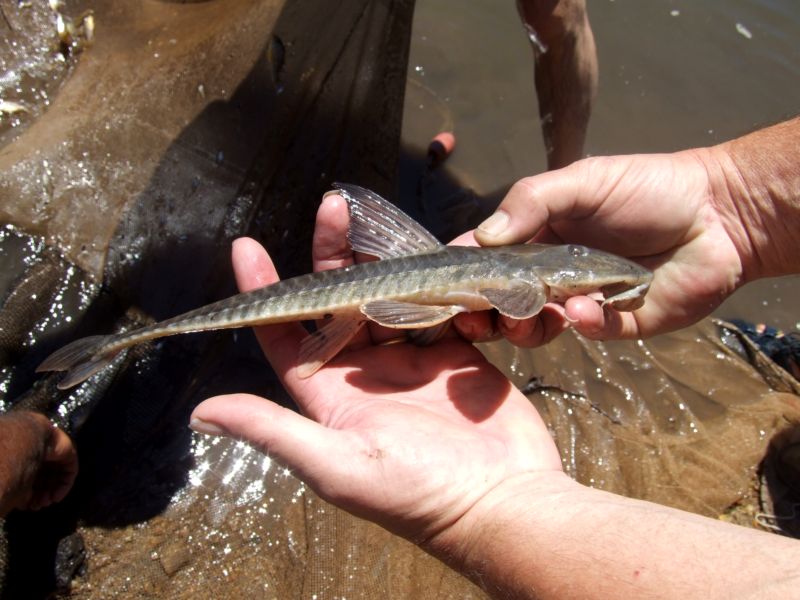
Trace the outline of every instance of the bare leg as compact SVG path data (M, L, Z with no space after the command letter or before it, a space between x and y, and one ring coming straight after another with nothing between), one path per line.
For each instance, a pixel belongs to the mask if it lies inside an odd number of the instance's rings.
M535 82L539 103L539 109L549 169L561 168L582 157L589 118L598 83L598 69L595 43L586 10L585 0L516 0L520 16L528 30L533 48L535 63Z

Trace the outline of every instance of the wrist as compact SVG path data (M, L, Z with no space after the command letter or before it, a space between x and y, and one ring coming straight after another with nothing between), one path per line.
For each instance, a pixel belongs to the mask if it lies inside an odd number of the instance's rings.
M509 563L518 560L527 562L533 554L522 549L522 545L537 545L537 540L530 537L530 521L556 514L566 504L575 505L578 497L591 490L577 483L562 471L545 471L533 473L524 473L510 478L493 488L477 502L458 521L423 544L423 548L488 591L508 591L507 573L514 570ZM525 539L514 540L515 535ZM513 548L520 552L508 552Z
M727 151L724 144L716 146L689 150L703 165L707 172L709 203L718 216L723 227L733 244L741 265L741 278L738 287L763 276L763 267L760 262L757 250L750 236L750 231L753 218L757 215L757 210L752 203L736 166Z
M744 282L759 278L796 273L800 267L795 251L796 226L800 220L800 119L795 119L712 147L695 151L708 171L711 200L739 253L743 266Z

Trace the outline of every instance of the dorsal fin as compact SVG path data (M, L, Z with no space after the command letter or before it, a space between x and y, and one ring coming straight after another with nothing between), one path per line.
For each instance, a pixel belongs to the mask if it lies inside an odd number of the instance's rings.
M383 259L433 250L443 246L433 235L403 212L377 194L359 186L351 184L335 183L334 187L339 190L347 202L350 216L348 239L353 250L376 256Z

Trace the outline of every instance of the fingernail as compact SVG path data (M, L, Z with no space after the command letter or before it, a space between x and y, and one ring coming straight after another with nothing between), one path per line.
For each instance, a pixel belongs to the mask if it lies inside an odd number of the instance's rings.
M477 343L482 343L494 341L501 338L502 334L495 328L490 328L485 331L482 336L479 336L478 339L474 340Z
M207 422L197 418L192 418L189 424L189 428L196 432L209 435L218 436L227 436L228 434L224 429L212 423Z
M341 195L341 191L334 189L336 190L331 190L324 193L322 197L323 200L330 196L337 195Z
M565 310L564 315L564 320L571 326L576 324L580 322L580 319L569 316L569 315Z
M508 213L502 210L498 210L477 227L478 230L489 235L494 236L501 234L506 229L510 219Z
M502 320L503 328L507 331L513 331L520 325L520 320L508 318Z

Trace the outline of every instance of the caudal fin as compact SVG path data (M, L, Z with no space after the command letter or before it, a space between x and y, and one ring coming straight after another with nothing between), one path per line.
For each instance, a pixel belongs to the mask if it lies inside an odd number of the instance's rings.
M58 384L58 389L66 389L80 383L104 368L115 358L119 351L109 352L102 352L112 336L102 335L83 338L71 343L51 354L36 370L37 372L54 371L67 371L66 375Z

